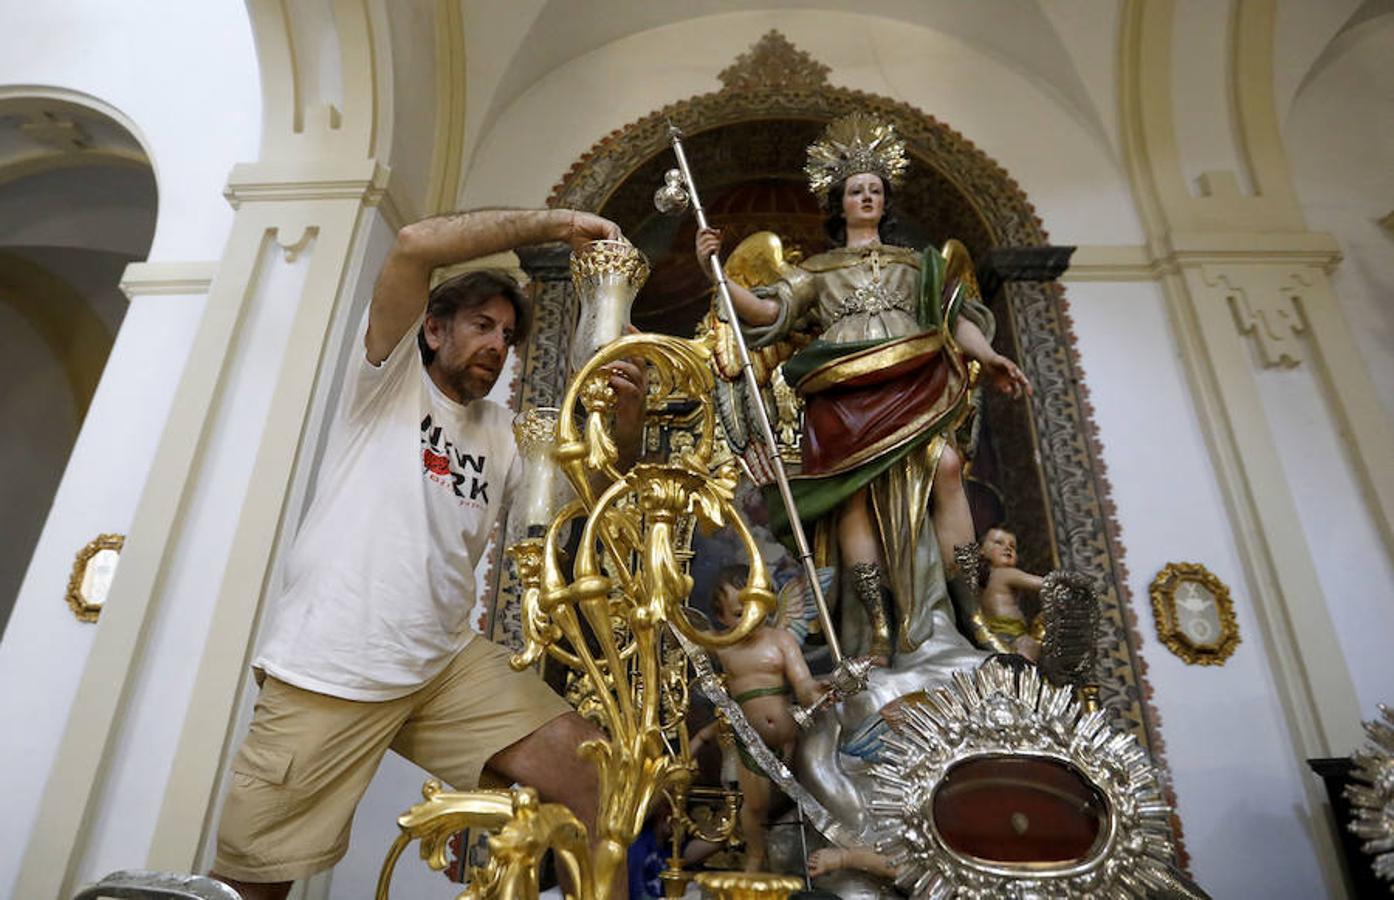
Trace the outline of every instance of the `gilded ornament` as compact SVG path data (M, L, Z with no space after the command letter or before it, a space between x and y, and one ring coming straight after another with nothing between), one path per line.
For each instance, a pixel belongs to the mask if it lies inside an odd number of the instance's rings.
M752 47L718 75L725 92L817 90L826 87L830 67L813 59L809 53L799 50L778 30L772 29L760 38Z
M77 552L70 575L65 598L68 605L78 619L84 622L95 622L106 601L124 543L125 535L105 533L99 535Z
M570 268L574 285L578 291L582 290L586 279L615 276L625 279L637 293L649 276L649 266L644 254L627 242L614 240L597 240L589 243L571 255Z
M713 900L783 900L804 886L801 878L764 873L728 872L705 872L697 875L695 879L699 885L709 892Z
M1220 665L1229 657L1240 642L1238 626L1228 588L1200 563L1167 563L1152 581L1150 592L1159 639L1176 655L1189 664Z
M586 742L579 751L596 764L601 788L595 839L564 806L540 803L532 791L446 793L428 784L423 802L399 819L401 832L380 873L379 898L385 898L393 867L405 847L417 839L430 866L443 868L447 836L467 826L491 830L489 865L473 872L467 898L536 898L537 865L549 848L571 874L578 900L608 898L615 880L624 877L625 853L660 796L686 797L694 768L687 746L688 660L667 635L708 648L741 641L763 622L776 604L756 542L733 506L734 465L716 466L710 349L698 343L660 335L633 335L605 344L574 377L555 421L555 459L579 498L564 506L541 534L510 546L522 592L520 608L524 647L510 662L520 669L548 655L570 668L586 687L573 690L603 727L606 739ZM655 406L680 398L698 408L689 444L666 464L638 464L623 473L616 471L607 410L610 403L605 366L635 357L649 367ZM685 568L693 522L733 527L752 567L745 615L737 628L717 633L692 624L683 609L692 585ZM584 523L570 571L562 563L563 548L572 522ZM591 415L578 427L576 412L583 404Z

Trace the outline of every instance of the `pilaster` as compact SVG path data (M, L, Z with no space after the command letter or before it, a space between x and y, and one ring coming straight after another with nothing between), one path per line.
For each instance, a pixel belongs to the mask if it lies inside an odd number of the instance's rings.
M1333 598L1324 590L1293 494L1294 473L1286 472L1276 448L1279 438L1261 397L1260 380L1269 368L1309 369L1351 449L1356 476L1368 489L1368 506L1391 553L1394 440L1332 290L1329 274L1340 261L1339 247L1330 236L1309 231L1298 203L1273 105L1274 0L1236 0L1231 7L1228 83L1234 150L1254 189L1242 192L1236 172L1204 172L1193 189L1185 183L1175 120L1186 112L1171 94L1175 3L1171 0L1131 0L1125 5L1120 43L1121 99L1125 160L1148 238L1144 252L1084 252L1082 277L1156 277L1160 283L1216 474L1235 532L1235 543L1263 632L1263 646L1293 741L1293 765L1308 788L1308 807L1323 810L1324 798L1306 774L1304 759L1347 754L1359 745L1361 713L1354 683L1331 616ZM1309 823L1331 890L1343 890L1331 826L1320 813Z
M1184 182L1175 133L1176 110L1169 92L1174 3L1169 0L1128 3L1123 21L1122 100L1127 164L1148 236L1145 263L1133 254L1122 267L1099 253L1099 273L1125 267L1138 274L1155 273L1161 282L1227 503L1238 526L1237 542L1267 629L1266 644L1301 757L1318 757L1347 752L1358 745L1360 716L1353 683L1338 644L1324 595L1258 391L1257 374L1263 367L1312 365L1314 375L1324 378L1337 420L1349 424L1360 415L1359 431L1349 431L1360 477L1373 489L1371 508L1391 550L1391 473L1376 460L1394 458L1394 443L1331 289L1328 273L1340 260L1339 248L1330 236L1309 231L1301 218L1272 108L1273 0L1238 0L1233 11L1230 77L1238 147L1256 188L1250 195L1240 192L1234 172L1205 172L1194 195Z
M157 619L205 603L211 612L204 649L153 842L151 865L163 869L193 871L196 849L225 744L260 599L329 328L369 206L380 199L387 170L368 159L354 172L332 166L310 178L304 170L293 177L244 179L235 171L228 192L238 211L151 466L152 473L133 518L121 566L82 677L17 886L18 896L64 896L72 890L91 824L110 788L106 761L131 716L131 699L152 634ZM209 525L202 493L214 470L246 479L223 487L241 496L231 527ZM191 558L209 562L208 598L187 596L178 575ZM269 296L276 269L295 264L304 270L295 296ZM199 279L209 268L162 272L149 265L127 274L130 282L159 273L171 285ZM238 433L244 422L264 422L260 432ZM270 335L272 321L290 324L284 336Z

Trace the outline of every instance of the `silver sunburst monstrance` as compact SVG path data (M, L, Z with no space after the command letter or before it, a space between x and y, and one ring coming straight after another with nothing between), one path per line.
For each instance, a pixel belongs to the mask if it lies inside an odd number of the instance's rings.
M1010 898L1014 900L1206 896L1175 869L1169 806L1164 797L1158 771L1132 734L1112 728L1104 709L1085 713L1068 688L1048 685L1033 667L1016 670L991 662L976 671L956 671L952 685L931 692L923 702L905 705L903 729L885 742L890 752L870 770L876 782L872 811L879 821L878 851L887 856L898 873L897 885L916 898ZM943 805L956 791L965 803L964 785L973 766L1020 766L1022 761L1056 772L1056 779L1078 784L1071 811L1093 819L1098 830L1084 850L1058 862L997 860L965 850L950 831ZM1022 812L1011 812L1009 827L1021 836L1043 826ZM1014 782L998 774L977 783L997 786Z
M1363 723L1371 744L1352 755L1355 768L1351 775L1352 779L1361 783L1346 786L1345 793L1354 808L1354 817L1348 825L1349 830L1365 841L1361 849L1374 856L1372 868L1377 877L1394 882L1394 711L1381 703L1379 710L1381 719Z

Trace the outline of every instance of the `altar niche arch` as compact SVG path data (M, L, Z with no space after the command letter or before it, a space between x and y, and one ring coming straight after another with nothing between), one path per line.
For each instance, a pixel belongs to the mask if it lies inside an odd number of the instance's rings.
M639 328L688 336L709 302L704 280L692 256L693 218L663 219L652 208L652 194L674 162L666 131L670 120L684 131L686 152L713 225L723 228L724 252L754 230L775 230L810 254L825 248L819 207L808 191L802 170L805 148L830 120L854 110L868 111L895 124L912 160L912 169L892 200L905 245L920 246L956 237L981 261L990 248L1048 246L1047 232L1026 195L1005 170L956 131L920 110L895 100L819 83L826 70L793 86L780 79L727 79L727 89L674 103L604 137L571 166L549 196L548 206L597 211L615 221L650 258L654 273L636 301L632 317ZM1087 574L1099 586L1102 605L1100 697L1118 723L1136 735L1164 768L1161 735L1148 696L1136 625L1126 594L1126 570L1082 374L1078 369L1065 292L1058 283L1007 282L990 304L999 324L995 347L1017 360L1037 389L1029 403L988 397L977 467L989 470L1008 522L1018 529L1025 566L1041 572L1058 567ZM576 314L576 298L564 278L543 279L534 292L535 329L526 349L517 397L521 408L556 404L564 393L568 347ZM504 572L490 611L488 633L502 643L521 646L516 587L497 559L493 571ZM1173 825L1180 849L1179 819Z

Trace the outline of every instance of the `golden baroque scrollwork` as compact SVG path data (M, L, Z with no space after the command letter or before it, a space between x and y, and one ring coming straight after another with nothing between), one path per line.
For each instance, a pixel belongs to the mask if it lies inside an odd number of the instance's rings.
M685 654L675 651L669 629L706 648L743 641L773 611L776 602L757 544L733 504L736 464L717 459L710 343L648 334L624 337L603 347L572 379L557 419L554 459L578 495L557 514L543 536L526 538L507 549L519 573L523 648L509 662L520 670L549 655L586 684L572 687L606 737L585 742L577 752L597 765L600 798L594 835L562 805L541 803L532 790L444 792L428 783L423 801L398 819L401 833L383 865L377 897L386 900L392 870L406 846L419 839L423 858L434 868L444 868L447 836L467 826L489 830L490 863L470 871L472 885L460 898L536 898L537 864L550 848L569 875L575 900L604 899L624 873L627 850L660 797L667 796L678 827L697 827L684 809L695 767L686 730L688 663ZM661 411L678 398L698 406L689 443L662 463L642 462L621 473L610 421L613 404L605 366L622 359L641 361L649 373L648 409ZM731 528L743 546L751 571L741 623L728 631L715 632L692 622L683 609L693 584L685 566L693 528ZM566 538L578 524L581 532L570 571L564 565ZM721 895L783 897L788 891ZM729 800L723 820L735 821Z
M1190 665L1220 665L1230 657L1241 640L1228 587L1200 563L1167 563L1152 581L1150 591L1159 639L1176 655Z
M77 552L71 572L65 597L68 605L79 620L85 622L96 622L106 599L124 541L124 535L103 532Z

